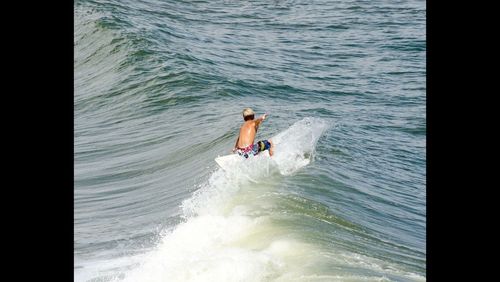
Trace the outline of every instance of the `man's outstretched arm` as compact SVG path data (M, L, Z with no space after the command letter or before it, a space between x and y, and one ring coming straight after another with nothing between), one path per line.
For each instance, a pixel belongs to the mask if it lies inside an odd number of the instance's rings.
M256 119L255 123L257 128L265 119L266 119L268 114L265 114L263 115L257 119Z

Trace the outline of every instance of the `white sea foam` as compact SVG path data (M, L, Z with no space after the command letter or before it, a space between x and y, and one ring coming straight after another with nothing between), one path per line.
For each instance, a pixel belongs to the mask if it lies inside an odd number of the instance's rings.
M289 128L272 138L276 146L275 154L272 158L259 156L245 160L231 171L225 172L221 170L216 170L194 195L182 204L185 221L163 237L155 250L148 253L140 266L126 273L124 281L264 281L276 279L285 273L291 273L301 264L300 259L304 254L313 252L311 246L279 231L279 227L273 225L271 215L255 216L255 207L259 202L260 195L272 191L275 183L279 182L281 175L290 175L312 161L315 146L320 136L327 128L326 122L320 119L306 118L296 123Z
M271 158L262 156L245 160L228 171L216 170L182 206L184 221L166 233L154 249L141 255L140 265L114 279L117 281L139 281L143 282L176 281L315 281L391 281L391 277L404 277L410 280L423 281L424 277L401 271L391 264L368 257L334 250L325 250L299 234L293 234L282 225L278 224L280 216L287 216L276 212L272 207L280 206L275 197L266 197L262 196L276 193L276 185L288 175L292 174L312 161L316 145L320 137L328 128L328 124L321 119L307 118L297 122L287 129L272 138L276 145L275 155ZM362 271L358 274L340 270L329 271L330 265L348 269L361 267Z

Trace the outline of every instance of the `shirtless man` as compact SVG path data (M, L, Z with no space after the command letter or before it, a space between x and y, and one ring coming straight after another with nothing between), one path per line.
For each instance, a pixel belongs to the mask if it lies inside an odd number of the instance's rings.
M255 145L254 142L255 136L259 126L266 118L267 114L263 115L257 119L254 119L254 113L251 108L247 108L243 110L243 117L245 121L243 125L241 126L238 139L236 141L233 151L246 158L250 155L256 155L265 150L269 150L269 155L272 156L273 152L274 146L271 140L266 140L258 141Z

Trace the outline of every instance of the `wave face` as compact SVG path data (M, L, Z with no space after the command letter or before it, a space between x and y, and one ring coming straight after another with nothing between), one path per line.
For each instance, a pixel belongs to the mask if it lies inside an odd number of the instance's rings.
M77 0L74 5L74 110L75 160L74 237L75 281L426 281L426 234L425 1L239 1ZM228 171L221 170L213 160L216 156L229 154L242 121L241 110L251 106L257 114L269 113L269 117L260 127L256 140L272 139L276 146L274 156L260 155L237 163Z

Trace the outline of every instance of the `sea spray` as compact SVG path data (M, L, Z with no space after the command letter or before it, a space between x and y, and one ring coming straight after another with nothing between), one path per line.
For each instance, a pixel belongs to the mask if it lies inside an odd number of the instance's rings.
M273 137L272 139L276 146L275 153L273 159L282 175L288 175L292 174L302 167L310 163L314 156L316 145L320 137L330 126L325 120L319 118L307 117L295 123L289 128Z

